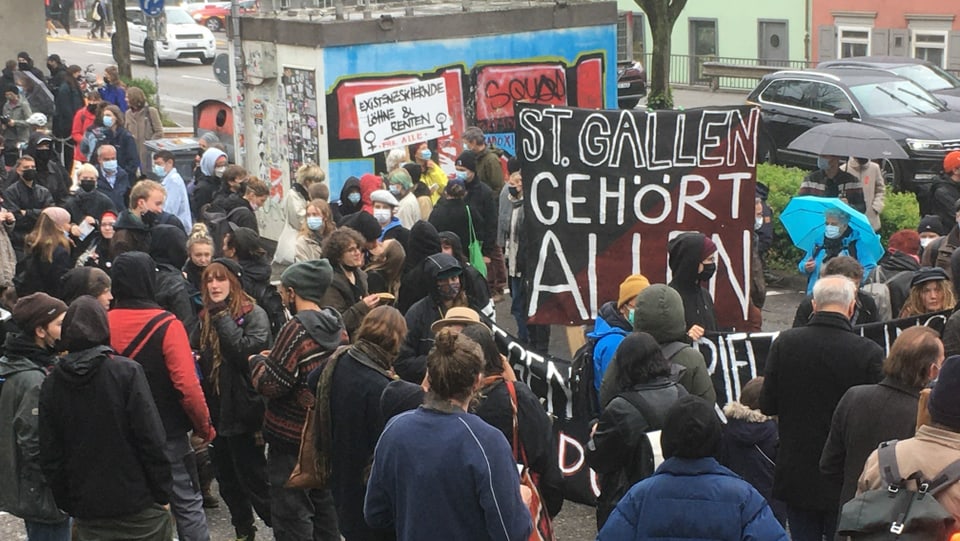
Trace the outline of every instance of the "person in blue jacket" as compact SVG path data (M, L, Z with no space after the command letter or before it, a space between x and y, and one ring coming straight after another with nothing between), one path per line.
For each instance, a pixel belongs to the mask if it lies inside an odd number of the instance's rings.
M693 395L687 395L676 402L668 411L661 434L661 448L665 459L654 475L634 485L620 501L597 536L597 541L609 541L687 539L730 541L749 540L788 541L787 535L762 496L751 485L717 462L715 458L720 449L722 428L713 404Z
M619 286L618 300L606 302L600 308L593 331L587 334L587 338L594 342L593 358L594 370L594 385L598 394L604 373L618 347L624 338L633 331L633 314L638 294L650 285L649 280L641 274L629 275Z
M828 209L824 212L825 226L823 239L815 245L813 251L808 251L798 265L799 271L808 278L807 294L812 295L814 285L819 278L822 264L831 259L838 256L851 256L858 260L864 268L863 276L869 276L871 271L876 267L876 263L864 261L858 254L858 242L860 238L859 232L849 226L849 215L838 209Z

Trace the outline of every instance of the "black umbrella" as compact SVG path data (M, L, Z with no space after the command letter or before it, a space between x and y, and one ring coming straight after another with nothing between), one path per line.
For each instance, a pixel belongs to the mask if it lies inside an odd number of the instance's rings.
M856 122L838 122L815 126L794 139L787 147L792 150L807 152L818 155L849 156L874 159L909 159L909 156L897 142L882 130Z

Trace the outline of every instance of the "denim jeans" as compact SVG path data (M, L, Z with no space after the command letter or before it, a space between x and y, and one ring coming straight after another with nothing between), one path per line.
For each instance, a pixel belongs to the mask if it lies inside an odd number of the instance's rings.
M165 453L171 464L171 470L173 481L170 502L170 509L175 520L178 537L180 541L209 541L210 537L205 513L202 506L203 500L194 462L194 454L187 434L168 437L165 447Z
M289 454L270 447L267 460L267 470L270 487L270 501L272 528L275 541L340 541L340 537L333 498L330 491L314 489L308 490L284 488L284 486L298 459L297 454Z
M71 521L68 517L66 520L56 523L47 523L24 520L28 541L71 541Z

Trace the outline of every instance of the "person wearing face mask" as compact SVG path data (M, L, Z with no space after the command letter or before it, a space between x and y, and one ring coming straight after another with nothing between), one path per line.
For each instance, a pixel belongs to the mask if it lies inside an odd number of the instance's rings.
M58 509L50 484L44 481L38 455L40 447L38 407L40 386L57 361L55 345L61 337L61 326L68 307L65 303L44 293L37 293L19 299L13 310L13 319L22 332L7 334L4 346L5 355L0 358L0 378L4 378L3 399L0 404L0 472L5 481L0 489L0 508L24 520L28 539L70 539L70 517Z
M386 190L376 190L371 195L371 199L373 203L373 215L382 229L378 239L379 244L390 239L395 239L406 249L409 242L410 230L403 226L397 214L400 208L400 204L392 193Z
M44 81L45 79L42 71L36 67L34 61L27 52L23 51L18 53L17 60L17 68L19 72L29 72L39 81Z
M227 154L218 148L210 147L202 155L200 161L200 173L196 180L193 193L191 210L195 221L199 221L204 207L213 201L214 196L220 188L221 178L226 170L228 162Z
M585 336L593 343L594 389L599 393L604 375L620 344L627 335L633 331L637 295L650 285L649 280L641 274L629 275L620 285L618 299L614 301L608 301L601 306L592 331Z
M270 193L270 189L266 182L256 177L248 177L244 185L242 194L233 194L223 202L227 215L227 220L237 227L244 227L252 230L259 235L259 225L255 214L257 210L263 206Z
M413 192L413 183L409 174L405 168L399 167L391 172L386 178L390 193L395 197L398 202L396 212L396 216L404 228L409 230L417 220L421 219L421 210L416 197Z
M323 242L323 253L333 267L332 283L323 296L323 305L336 309L342 316L344 325L351 338L359 327L365 315L380 303L380 296L368 292L366 272L362 270L364 237L359 233L348 227L341 227L329 235Z
M124 170L130 179L137 179L137 173L141 165L136 141L131 133L125 128L124 115L116 105L107 105L102 111L98 122L103 128L103 138L99 143L100 145L107 144L113 145L116 149L119 168Z
M38 175L37 182L49 190L56 204L63 205L69 196L72 181L68 172L60 162L60 157L53 148L53 139L48 135L41 132L30 137L32 138L25 153L34 156Z
M484 181L480 181L481 165L480 158L475 152L467 150L461 153L456 162L457 176L465 181L466 194L463 198L469 209L476 237L482 244L482 255L487 268L486 277L494 302L499 302L506 286L506 269L503 258L503 252L496 242L498 219L498 200L495 195L499 193L499 189L495 191ZM486 156L490 156L489 151Z
M829 155L820 155L817 161L818 169L805 176L797 195L810 195L824 197L839 198L853 208L866 214L866 205L863 186L862 182L856 177L840 169L840 157Z
M6 189L3 194L3 207L14 214L16 221L10 238L19 260L23 258L24 244L24 238L34 227L43 209L54 204L51 194L45 187L36 182L38 177L34 158L26 154L16 162L15 171L17 180Z
M116 148L112 145L101 145L97 150L97 160L99 164L99 173L97 185L97 190L109 197L116 209L126 209L131 185L131 180L126 171L119 167Z
M421 173L420 180L430 191L431 202L435 205L440 200L448 181L448 176L433 159L434 155L427 143L422 143L417 146L413 155L416 162L421 168Z
M468 208L475 232L479 229L480 219L474 209L470 209L464 199L466 192L465 184L458 177L449 180L444 191L443 198L436 204L427 221L434 226L437 231L450 231L456 234L461 240L469 243L470 235L468 213Z
M80 190L68 198L64 206L70 213L72 223L76 226L85 223L93 227L97 227L99 218L106 212L118 212L112 200L108 196L97 189L97 185L99 173L92 164L82 164L78 169L77 177ZM77 238L81 236L79 229L73 233Z
M417 220L424 220L428 219L434 205L430 190L425 183L421 180L422 174L422 168L418 163L412 162L407 162L402 165L413 182L411 191L416 201L419 212Z
M762 308L765 302L766 292L766 283L764 265L761 253L761 239L760 234L766 224L762 199L758 195L755 199L755 219L751 247L751 259L750 278L751 282L750 297L750 303L748 307L748 315L746 324L743 330L747 332L760 332L762 328Z
M705 332L719 331L716 319L713 300L708 290L700 285L704 282L708 282L716 272L716 257L717 247L709 237L700 233L683 233L668 243L668 264L673 277L669 285L679 293L682 299L686 324L689 338L695 342L701 338Z
M136 87L132 87L127 90L126 97L128 108L124 115L124 123L136 142L139 160L145 169L151 162L151 151L143 145L147 141L163 138L163 127L159 112L156 108L149 105L142 89Z
M303 223L296 241L294 262L307 261L314 259L319 259L323 257L322 244L325 238L331 234L336 228L328 203L322 199L315 199L307 203Z
M840 168L861 181L865 204L865 214L876 232L880 232L881 224L880 217L885 205L885 194L886 186L883 174L878 164L866 158L851 157Z
M126 99L126 86L120 78L117 66L113 65L106 67L102 77L103 83L99 91L104 101L118 107L122 113L126 113L128 109L128 105Z
M27 100L21 98L20 92L16 86L10 85L3 89L5 100L2 108L3 132L6 166L11 166L15 163L19 155L20 146L28 143L30 127L26 121L33 113Z
M362 206L362 210L372 215L373 211L371 196L374 191L384 189L384 184L383 180L380 176L370 173L361 175L359 182Z
M163 186L166 191L167 197L164 203L164 210L176 216L187 230L192 229L192 217L189 205L189 200L184 181L175 165L175 156L169 150L162 150L154 153L153 166L153 173Z
M849 227L849 217L845 212L835 209L829 209L824 212L825 225L823 241L815 245L813 250L806 253L798 266L801 274L808 277L807 295L812 294L814 285L820 276L820 268L823 263L840 255L852 256L864 266L864 275L868 275L875 268L875 263L867 263L858 259L857 244L861 235L853 228Z
M74 161L78 162L84 162L89 161L89 156L92 151L92 147L86 149L84 143L85 137L89 130L95 126L95 122L100 113L100 108L103 103L98 92L94 89L89 89L85 94L86 104L75 111L72 120L70 135L74 144L73 157Z
M304 219L306 207L309 201L316 199L329 200L329 186L325 183L326 173L319 165L312 163L306 163L298 168L291 182L291 189L283 194L282 204L284 217L283 227L277 240L277 247L273 257L273 263L279 266L284 267L297 260L297 248L300 244L301 232L305 227ZM317 190L325 187L328 192L323 196L312 195L310 190ZM331 216L329 221L332 226L336 224Z
M52 120L53 135L59 139L67 139L71 137L73 121L77 112L82 109L84 105L83 92L80 85L80 81L82 77L82 69L76 65L71 65L66 72L61 83L51 88L55 93L55 113ZM75 150L68 140L57 146L62 150L64 161L64 168L71 172Z
M357 177L351 176L345 181L340 194L338 205L341 218L338 221L338 226L344 218L362 210L362 197L360 191L360 182Z
M922 217L917 227L917 231L920 239L920 247L919 254L922 260L927 260L927 248L936 242L939 238L945 234L943 223L940 217L935 215L927 215ZM925 266L932 266L932 263L928 261Z
M244 195L246 182L250 177L249 172L243 167L239 165L228 165L220 177L220 188L214 195L211 206L217 209L228 211L237 206Z
M450 309L457 306L470 308L479 313L483 307L473 306L461 283L462 267L454 256L442 253L430 255L423 264L425 278L431 285L429 294L412 305L405 313L408 330L398 358L394 365L395 372L401 378L409 382L418 383L422 382L426 371L426 358L434 344L434 332L431 328L433 323L444 318Z

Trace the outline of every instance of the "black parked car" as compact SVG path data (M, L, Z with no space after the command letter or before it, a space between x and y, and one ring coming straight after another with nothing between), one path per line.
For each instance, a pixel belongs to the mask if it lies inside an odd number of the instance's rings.
M617 63L617 74L618 105L620 108L631 109L637 106L641 98L645 96L647 91L646 86L646 74L643 65L636 61L630 60Z
M881 129L901 144L911 160L885 160L881 162L887 182L896 188L918 192L923 207L924 188L942 172L942 160L947 152L960 149L960 111L950 111L935 97L909 80L884 71L852 68L834 68L797 71L783 71L765 76L747 98L748 103L759 106L761 110L760 139L758 143L758 158L764 161L813 168L816 162L816 156L786 149L795 137L816 125L844 121L859 122Z
M822 62L817 66L821 68L838 68L845 67L883 70L910 80L943 100L950 109L960 110L960 79L939 67L925 60L907 57L885 56L866 56L864 57L852 57Z

